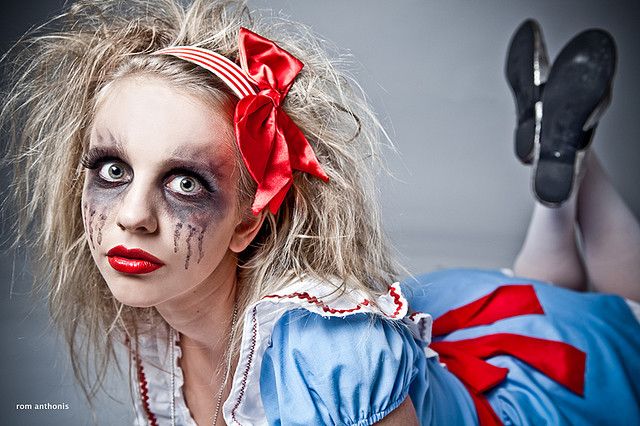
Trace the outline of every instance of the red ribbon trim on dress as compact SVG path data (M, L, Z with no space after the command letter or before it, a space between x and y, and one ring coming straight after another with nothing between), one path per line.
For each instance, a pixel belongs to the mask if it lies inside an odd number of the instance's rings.
M586 362L586 353L563 342L507 333L496 333L469 339L454 341L440 341L431 343L430 347L439 354L440 360L467 388L475 405L480 425L501 425L502 423L484 395L507 378L508 369L492 365L483 360L498 355L509 355L517 358L579 395L584 396L584 378ZM443 337L454 331L475 326L488 325L500 320L522 315L534 314L545 315L532 285L505 285L498 288L491 293L471 303L449 311L433 322L433 337Z
M264 296L263 299L273 298L278 299L300 299L317 306L325 312L332 314L340 314L356 312L366 306L370 305L370 301L368 299L364 299L363 301L351 308L343 309L339 309L333 308L325 304L325 302L315 296L313 296L306 292L294 292L294 293L283 295L278 295L276 294Z

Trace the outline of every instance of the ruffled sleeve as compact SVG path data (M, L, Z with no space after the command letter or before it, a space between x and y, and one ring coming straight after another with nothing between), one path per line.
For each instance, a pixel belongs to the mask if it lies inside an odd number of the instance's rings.
M424 355L405 325L374 314L356 314L344 317L325 317L300 308L286 312L275 324L268 347L265 352L260 374L260 391L268 424L295 425L324 424L329 425L369 425L379 421L401 404L407 396L412 382L418 371L416 367L418 357Z

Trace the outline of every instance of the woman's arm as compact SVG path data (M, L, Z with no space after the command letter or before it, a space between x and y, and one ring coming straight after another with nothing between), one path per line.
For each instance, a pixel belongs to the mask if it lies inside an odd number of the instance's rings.
M388 415L375 425L386 426L400 425L405 426L419 426L418 420L416 414L415 409L410 398L408 396L401 405L400 405Z

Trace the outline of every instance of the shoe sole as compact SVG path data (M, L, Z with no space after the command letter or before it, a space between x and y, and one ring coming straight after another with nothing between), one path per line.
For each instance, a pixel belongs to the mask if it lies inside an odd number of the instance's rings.
M585 131L593 127L597 121L595 114L602 114L603 110L602 105L608 100L616 63L616 52L614 40L607 32L600 30L588 30L573 38L559 54L549 74L542 100L543 116L540 133L540 143L536 150L533 179L534 194L541 203L556 208L570 197L577 176L576 172L589 139L585 137Z
M539 118L536 113L536 106L533 106L534 100L539 99L539 87L546 81L548 70L548 62L546 49L539 24L535 20L529 19L520 25L512 37L508 50L505 73L516 102L518 122L514 134L514 148L517 157L523 164L530 164L534 157L534 146L539 135Z

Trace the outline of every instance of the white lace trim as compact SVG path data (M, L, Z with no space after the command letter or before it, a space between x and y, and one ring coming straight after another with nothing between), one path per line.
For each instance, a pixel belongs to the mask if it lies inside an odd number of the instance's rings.
M422 313L414 313L407 317L408 304L401 292L399 283L394 283L386 294L377 298L375 304L368 300L363 292L356 290L337 293L331 285L307 278L294 282L284 289L268 296L246 308L239 360L233 379L232 389L221 411L227 425L266 425L267 421L260 393L260 376L262 359L271 342L273 328L282 315L291 309L302 308L326 317L334 316L341 317L358 313L370 313L384 316L393 320L403 320L414 336L427 344L426 353L428 357L438 355L427 347L430 343L432 319L430 315ZM170 425L171 353L167 345L169 334L168 328L163 328L154 336L141 336L138 349L140 354L148 389L148 406L161 425ZM182 388L184 381L183 373L178 364L181 353L176 337L174 344L176 358L175 373L175 405L176 425L196 426L184 399ZM144 425L149 424L141 399L137 398L137 424Z
M138 350L146 381L149 409L155 416L159 426L171 425L171 349L168 345L170 334L168 327L162 327L153 335L144 335L139 337ZM179 333L173 333L174 338L173 342L175 359L174 374L174 408L176 425L197 426L187 406L182 389L184 382L184 376L179 364L182 353L179 343ZM143 405L142 396L139 394L136 400L136 425L145 426L150 424L146 411ZM135 377L134 383L138 383L138 391L140 392L139 378ZM137 369L133 374L138 374Z

